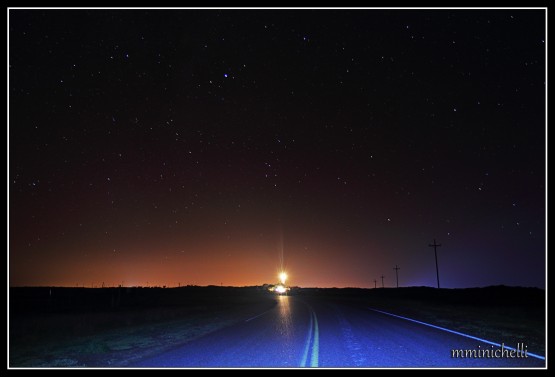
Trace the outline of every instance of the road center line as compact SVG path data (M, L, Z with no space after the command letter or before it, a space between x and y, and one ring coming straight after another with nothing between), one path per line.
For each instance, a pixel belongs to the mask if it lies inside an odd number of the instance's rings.
M308 335L305 343L305 347L301 361L300 366L302 367L306 367L307 357L308 359L308 353L312 336L313 318L313 314L312 316L313 311L309 308L310 312L311 310L309 329Z
M316 315L314 311L312 311L312 314L314 318L314 338L312 351L311 362L311 367L318 367L319 353L319 332L318 321Z
M423 325L437 329L451 333L465 337L492 345L499 347L503 346L498 343L493 342L466 334L456 331L434 325L413 319L401 316L372 308L367 308L370 310L391 316L409 321ZM533 353L527 352L526 354L530 356L541 360L545 360L545 357ZM504 346L505 349L512 350L516 350L515 348Z

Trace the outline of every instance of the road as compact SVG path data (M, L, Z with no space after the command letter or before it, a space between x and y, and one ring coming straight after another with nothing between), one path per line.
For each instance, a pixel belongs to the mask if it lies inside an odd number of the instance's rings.
M240 323L197 339L180 347L140 362L134 367L387 367L545 367L545 361L534 357L506 358L451 358L451 349L475 350L479 348L492 350L491 345L456 334L378 312L366 307L350 305L314 297L292 296L280 296L277 304L274 308L247 319Z

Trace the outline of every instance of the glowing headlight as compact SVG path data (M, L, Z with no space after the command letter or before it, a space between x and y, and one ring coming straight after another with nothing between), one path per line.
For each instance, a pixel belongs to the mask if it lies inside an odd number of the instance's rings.
M278 293L284 293L286 292L286 288L284 286L280 285L278 285L277 287L276 285L275 291Z

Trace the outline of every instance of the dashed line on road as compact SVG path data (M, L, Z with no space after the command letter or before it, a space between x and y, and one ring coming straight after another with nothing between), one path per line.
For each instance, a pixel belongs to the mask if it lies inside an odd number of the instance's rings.
M259 317L260 317L269 312L272 310L274 310L272 309L274 308L270 309L260 314L245 320L245 322L249 322Z
M370 310L391 316L409 321L423 325L437 329L451 333L465 337L492 345L499 347L501 347L501 344L493 342L456 331L445 328L424 322L409 318L390 313L376 309L368 308ZM545 357L533 353L527 352L527 355L541 360L545 360ZM506 349L511 350L516 350L515 348L502 345Z

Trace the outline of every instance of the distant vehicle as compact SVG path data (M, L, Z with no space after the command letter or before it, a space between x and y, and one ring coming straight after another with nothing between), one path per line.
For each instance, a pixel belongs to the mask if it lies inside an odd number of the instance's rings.
M269 289L269 291L274 292L279 295L286 295L290 288L282 284L276 284L278 285L271 286Z
M287 293L290 289L291 288L287 287L285 283L288 278L288 274L285 271L281 271L278 276L280 283L277 284L269 287L269 291L274 292L279 295L286 295Z

